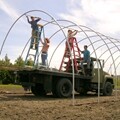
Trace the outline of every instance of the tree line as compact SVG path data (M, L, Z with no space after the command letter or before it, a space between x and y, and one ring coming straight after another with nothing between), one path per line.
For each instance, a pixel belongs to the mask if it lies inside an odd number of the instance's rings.
M6 54L4 58L2 59L0 59L0 83L3 84L13 84L15 80L15 76L14 71L16 67L18 69L25 66L24 65L25 62L21 56L18 57L14 62L15 63L12 63L7 54ZM33 66L33 61L30 57L28 61L27 62L28 67L29 66Z

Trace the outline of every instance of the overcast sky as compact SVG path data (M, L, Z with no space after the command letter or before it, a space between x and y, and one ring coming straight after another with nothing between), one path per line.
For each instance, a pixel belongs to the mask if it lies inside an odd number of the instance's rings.
M44 11L48 13L56 19L65 19L70 20L80 25L83 25L91 28L96 31L109 36L120 39L120 25L119 27L120 21L120 0L0 0L0 29L0 45L2 45L4 39L8 31L11 26L19 16L28 11L33 10L40 10ZM21 43L25 43L29 38L31 29L26 20L25 16L23 16L11 32L8 38L5 43L5 45L3 48L2 54L3 56L7 53L10 57L10 53L12 53L12 55L17 55L21 54L19 53L23 48L23 44ZM32 15L32 14L33 13L29 14Z
M69 19L79 24L84 25L85 25L99 31L100 32L110 34L113 36L118 35L120 28L119 30L120 12L120 0L58 0L56 3L56 0L36 0L38 1L30 0L0 0L0 7L1 23L0 25L2 29L2 33L5 32L6 28L9 28L12 23L13 22L22 14L30 10L42 10L50 14L57 19L57 18L68 19Z

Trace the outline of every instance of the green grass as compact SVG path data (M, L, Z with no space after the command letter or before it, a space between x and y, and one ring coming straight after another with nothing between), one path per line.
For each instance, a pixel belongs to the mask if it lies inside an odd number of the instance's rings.
M116 88L120 88L120 79L116 78L118 79L114 79L114 85L118 87Z
M2 88L5 89L15 88L18 89L16 88L21 88L23 86L18 85L8 84L10 85L5 85L1 84L0 86L1 90Z

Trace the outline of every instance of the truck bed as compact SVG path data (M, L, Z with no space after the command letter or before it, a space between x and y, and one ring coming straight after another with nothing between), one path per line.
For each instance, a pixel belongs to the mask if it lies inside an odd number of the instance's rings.
M41 75L39 74L44 75L58 76L60 76L63 77L61 76L66 77L73 77L73 73L63 72L65 71L60 71L52 69L38 69L34 68L36 69L32 68L24 68L17 71L18 74L37 74ZM81 75L79 73L75 74L77 73L74 74L75 78L87 79L91 79L93 77L89 76Z

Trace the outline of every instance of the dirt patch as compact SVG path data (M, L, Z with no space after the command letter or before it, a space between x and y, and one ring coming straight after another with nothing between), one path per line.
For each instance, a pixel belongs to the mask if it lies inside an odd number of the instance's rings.
M72 98L63 99L53 98L53 96L52 95L48 95L45 97L36 97L30 92L26 92L21 88L20 88L16 90L9 89L9 90L0 89L0 120L119 120L120 118L120 91L114 91L113 95L108 97L104 97L102 96L98 99L97 95L91 94L84 96L75 95L75 99L73 102ZM117 98L116 96L117 94ZM74 106L73 104L74 102Z

